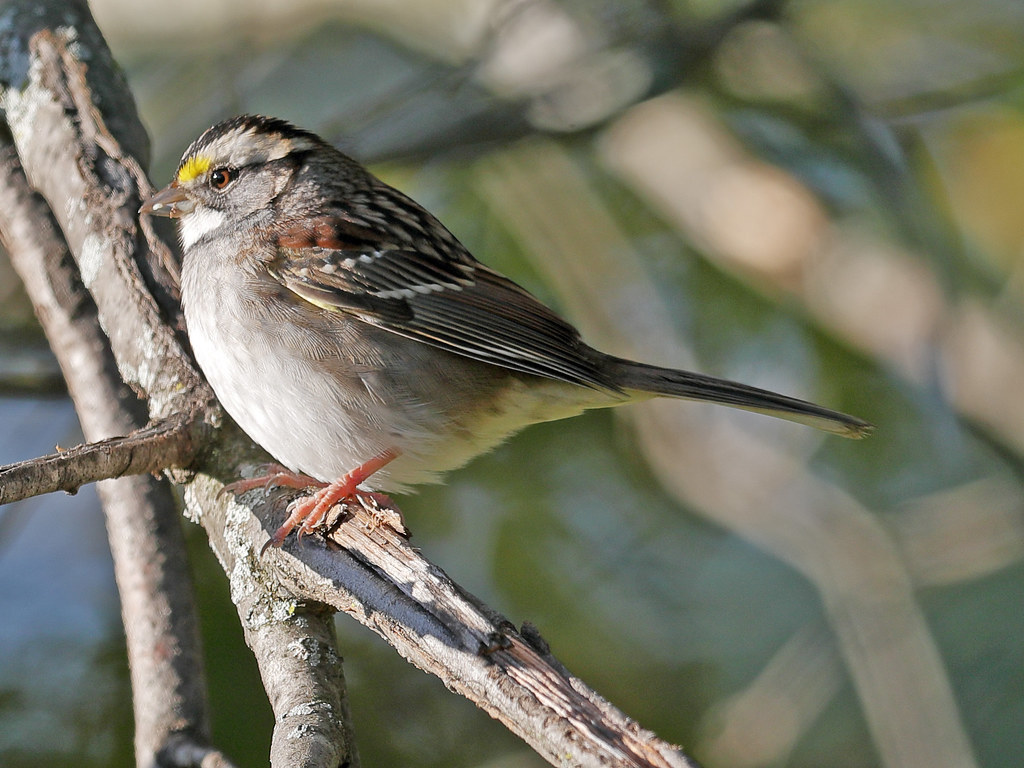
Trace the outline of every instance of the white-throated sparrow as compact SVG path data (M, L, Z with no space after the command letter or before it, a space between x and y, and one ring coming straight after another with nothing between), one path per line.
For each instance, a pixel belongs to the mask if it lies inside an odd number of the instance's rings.
M451 233L427 211L316 136L278 119L242 115L209 128L187 149L171 183L144 203L140 212L177 218L183 251L182 296L188 333L198 362L226 410L249 435L291 471L274 475L274 482L296 486L331 483L294 504L291 515L269 542L278 546L296 525L311 532L335 503L355 493L360 483L391 491L435 480L530 424L572 416L582 411L661 396L707 401L781 417L849 437L862 437L871 427L864 421L800 400L716 378L618 359L586 346L575 329L515 283L475 260Z

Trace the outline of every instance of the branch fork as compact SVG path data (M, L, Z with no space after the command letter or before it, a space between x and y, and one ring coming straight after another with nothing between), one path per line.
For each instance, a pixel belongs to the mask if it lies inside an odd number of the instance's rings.
M222 413L187 352L176 297L174 258L147 221L138 222L135 209L152 188L142 169L149 148L122 76L82 0L10 1L0 9L0 106L12 140L0 141L0 236L29 292L68 380L89 443L74 449L0 469L0 504L58 490L73 492L84 483L106 478L122 478L101 487L127 632L135 703L137 764L230 765L222 754L211 748L202 669L182 534L167 485L148 476L162 470L182 484L187 516L201 523L229 579L246 640L256 657L277 720L271 750L271 765L359 766L332 621L337 611L346 612L387 640L401 655L501 721L554 765L660 767L693 766L686 756L627 718L557 662L532 627L517 631L509 621L468 593L418 553L396 526L380 523L379 512L352 507L325 540L310 536L258 555L280 512L277 494L221 495L222 479L234 479L259 453ZM178 648L176 656L155 649Z

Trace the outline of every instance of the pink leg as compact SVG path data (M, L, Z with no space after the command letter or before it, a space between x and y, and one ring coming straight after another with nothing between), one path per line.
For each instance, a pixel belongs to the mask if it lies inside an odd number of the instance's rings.
M372 458L333 483L329 484L310 496L295 502L290 515L263 548L263 552L269 547L279 547L291 531L300 524L299 534L311 533L320 525L327 514L336 504L356 493L358 486L380 469L398 456L398 450L388 450Z
M221 493L230 493L237 495L257 488L286 487L298 489L303 489L311 487L323 487L328 485L308 475L294 472L280 464L271 463L260 466L260 473L252 478L239 480L226 485L222 488Z

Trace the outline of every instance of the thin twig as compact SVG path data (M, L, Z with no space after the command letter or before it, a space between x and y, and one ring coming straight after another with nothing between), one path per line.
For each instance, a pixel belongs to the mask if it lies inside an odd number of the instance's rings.
M73 494L83 485L101 480L158 472L171 467L183 468L191 462L195 454L191 420L183 413L121 437L109 438L76 446L50 455L0 467L0 505L48 493L62 491Z

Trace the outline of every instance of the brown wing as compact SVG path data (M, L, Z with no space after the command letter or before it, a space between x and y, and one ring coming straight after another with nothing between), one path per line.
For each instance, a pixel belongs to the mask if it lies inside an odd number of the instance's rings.
M460 355L514 370L601 389L618 390L596 363L597 355L583 343L575 329L514 282L476 261L453 237L441 254L432 242L382 243L380 236L364 228L334 218L278 238L283 257L271 267L274 275L292 292L325 310L346 312L366 322Z

